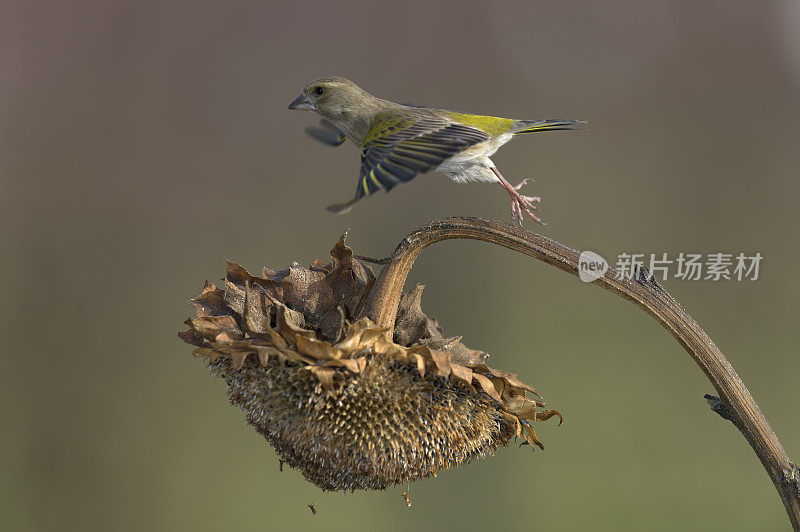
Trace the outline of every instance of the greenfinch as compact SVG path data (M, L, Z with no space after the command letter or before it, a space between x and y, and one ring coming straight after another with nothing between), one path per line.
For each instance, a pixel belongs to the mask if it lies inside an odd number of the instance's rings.
M501 175L490 158L500 147L518 135L544 131L578 129L587 122L572 120L520 120L462 113L447 110L399 104L372 96L350 80L340 77L326 77L310 82L291 103L288 109L314 111L322 117L321 127L305 129L311 136L330 145L339 146L348 138L361 149L361 165L354 198L348 202L328 207L331 212L346 212L356 201L381 189L388 191L399 184L406 183L418 175L430 171L441 173L458 183L469 182L498 182L511 196L512 217L522 224L524 214L541 223L535 212L541 197L522 195L519 191L527 179L513 186Z

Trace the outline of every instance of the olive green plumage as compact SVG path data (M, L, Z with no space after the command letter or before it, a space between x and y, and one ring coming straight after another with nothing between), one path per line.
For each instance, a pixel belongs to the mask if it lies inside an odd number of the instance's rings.
M324 119L319 127L305 129L309 135L329 145L338 146L348 138L361 149L361 164L355 197L347 203L328 207L335 212L344 212L357 200L382 188L388 191L399 184L408 182L419 174L431 171L441 172L457 182L476 181L501 182L514 199L515 194L501 177L489 158L501 146L518 134L577 128L586 122L569 120L520 120L462 113L440 109L404 105L374 97L349 80L339 77L328 77L311 82L290 105L290 109L313 110Z

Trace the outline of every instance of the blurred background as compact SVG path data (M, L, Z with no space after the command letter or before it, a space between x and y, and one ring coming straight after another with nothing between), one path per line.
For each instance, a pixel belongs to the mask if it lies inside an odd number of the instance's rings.
M545 265L481 242L449 241L425 251L408 280L427 284L422 306L452 335L492 354L492 366L517 372L565 415L565 425L543 424L536 429L548 448L542 453L512 445L491 457L410 485L411 510L404 505L404 485L383 492L323 493L291 469L279 474L276 454L227 402L224 387L176 336L203 281L221 278L227 257L254 271L322 258L347 227L355 252L383 257L411 230L438 216L475 215L510 221L508 196L495 184L456 185L435 174L361 202L348 215L329 215L323 207L352 198L359 160L352 144L332 150L301 133L316 117L286 107L310 79L344 74L378 96L402 102L518 118L570 118L590 120L591 130L527 136L507 146L493 158L509 181L533 176L528 192L542 194L545 227L527 226L578 249L591 249L612 260L620 253L761 253L764 257L757 282L668 280L664 284L710 334L748 385L791 456L800 460L798 314L800 297L797 199L800 194L800 2L786 1L436 2L228 2L124 1L44 2L11 0L0 3L0 273L3 277L0 470L0 513L6 530L398 530L536 529L541 530L788 530L788 521L774 488L745 440L707 407L702 395L714 391L683 349L657 323L629 303Z

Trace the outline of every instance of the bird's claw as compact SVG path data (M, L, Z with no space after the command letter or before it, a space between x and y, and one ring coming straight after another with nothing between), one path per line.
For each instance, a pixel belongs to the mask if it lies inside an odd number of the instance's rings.
M525 178L522 180L516 185L512 187L514 190L518 190L523 186L527 184L529 180L534 180L531 178Z
M499 182L511 197L512 205L511 210L513 218L522 226L525 213L540 225L547 225L533 213L538 209L533 203L539 203L542 199L538 196L524 196L517 191L529 181L527 177L513 187L499 172L495 167L491 167L491 171L495 174Z
M511 187L510 193L512 201L512 218L516 219L520 226L523 226L523 213L528 215L536 222L542 225L546 225L540 218L532 212L538 210L534 203L541 203L541 196L528 196L522 195L516 192L529 181L529 178L525 178L516 185Z
M542 225L545 225L538 216L536 216L533 211L538 210L534 203L539 203L542 199L537 196L529 196L517 195L512 197L512 217L516 219L521 227L523 224L523 213L528 215L536 222Z

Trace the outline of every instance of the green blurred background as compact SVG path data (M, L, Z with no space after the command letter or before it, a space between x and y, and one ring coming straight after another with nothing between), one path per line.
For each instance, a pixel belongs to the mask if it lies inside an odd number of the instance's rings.
M478 242L445 242L423 253L408 282L425 282L424 308L451 334L491 353L493 366L517 372L567 417L561 429L551 422L536 429L548 448L543 454L512 445L495 456L410 485L413 508L405 507L402 486L383 492L323 493L291 469L279 474L276 454L226 401L224 388L175 336L204 280L222 277L226 257L254 270L322 258L346 227L356 253L387 255L405 233L435 217L471 214L510 221L506 194L495 184L454 185L436 174L360 203L347 216L328 215L323 206L352 197L359 157L351 144L334 151L302 135L315 117L285 109L306 82L323 75L346 75L379 96L404 102L521 118L579 118L591 121L590 132L528 135L503 149L494 160L509 179L537 178L527 189L544 196L545 235L613 259L619 252L762 252L761 278L755 282L667 281L665 285L716 341L751 390L792 457L800 459L798 320L800 293L797 207L800 190L800 2L786 1L467 2L321 3L128 1L40 2L11 0L0 5L0 216L4 371L0 374L0 510L5 530L478 530L781 530L789 526L778 496L752 451L733 426L709 411L702 394L714 391L681 347L649 317L621 299L526 257Z

